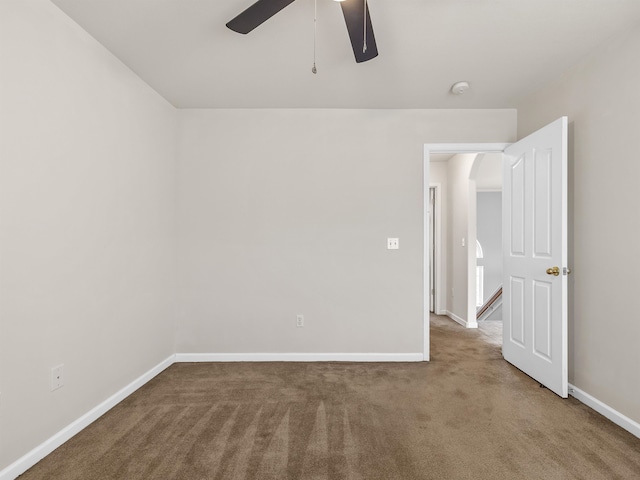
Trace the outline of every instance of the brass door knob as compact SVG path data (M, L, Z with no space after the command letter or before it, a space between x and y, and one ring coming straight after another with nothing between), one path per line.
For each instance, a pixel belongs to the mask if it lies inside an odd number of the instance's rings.
M547 268L546 273L550 275L558 276L560 275L560 271L559 267L555 266L551 268Z

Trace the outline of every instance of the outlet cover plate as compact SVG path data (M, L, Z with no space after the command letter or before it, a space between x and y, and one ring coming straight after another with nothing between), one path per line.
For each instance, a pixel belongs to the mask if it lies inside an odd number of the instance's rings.
M60 388L64 385L64 369L63 371L64 365L62 364L51 368L51 392Z

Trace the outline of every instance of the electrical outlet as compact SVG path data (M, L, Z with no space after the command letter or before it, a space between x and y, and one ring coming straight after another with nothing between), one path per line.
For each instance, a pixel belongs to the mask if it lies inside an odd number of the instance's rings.
M304 316L302 315L297 315L296 318L296 326L299 327L304 327Z
M60 388L64 385L64 369L63 371L64 365L62 364L51 368L51 392Z
M387 241L387 249L399 249L399 239L397 238L388 238Z

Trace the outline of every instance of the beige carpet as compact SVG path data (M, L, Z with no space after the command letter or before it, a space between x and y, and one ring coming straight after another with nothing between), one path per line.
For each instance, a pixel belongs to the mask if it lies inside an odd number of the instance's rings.
M401 364L299 363L251 363L175 364L27 472L22 479L189 479L310 479L359 479L492 479L640 479L640 440L573 399L562 400L502 360L498 343L488 341L486 332L465 330L444 317L434 317L432 324L432 362Z

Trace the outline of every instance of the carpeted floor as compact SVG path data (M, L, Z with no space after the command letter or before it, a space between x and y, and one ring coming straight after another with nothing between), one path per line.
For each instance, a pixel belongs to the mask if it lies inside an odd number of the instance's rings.
M432 361L428 363L375 364L353 363L230 363L175 364L23 475L21 480L46 479L186 479L326 480L477 479L640 479L640 440L573 399L562 400L502 360L499 343L483 330L466 330L444 317L432 317Z

